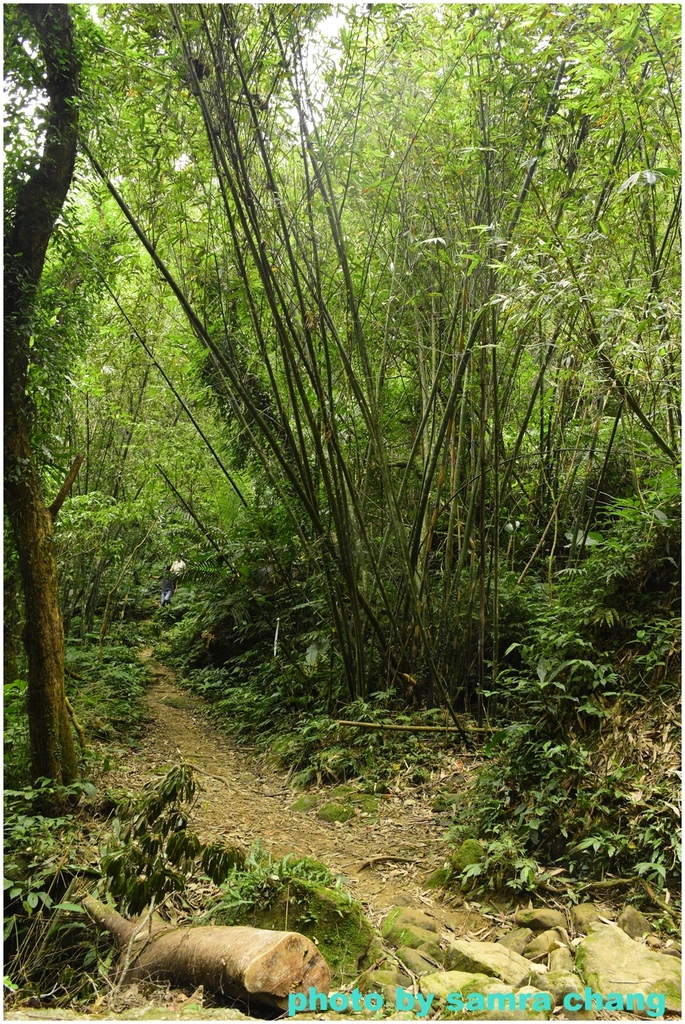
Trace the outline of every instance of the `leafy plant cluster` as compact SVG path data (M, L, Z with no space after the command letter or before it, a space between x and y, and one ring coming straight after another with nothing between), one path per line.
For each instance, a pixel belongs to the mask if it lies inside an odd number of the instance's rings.
M471 875L526 888L544 879L530 864L558 865L576 879L605 873L637 875L658 886L677 884L681 859L677 753L662 735L670 710L675 717L679 691L680 639L679 598L679 511L670 473L664 487L644 492L641 500L619 501L610 509L611 531L580 568L562 575L551 597L539 583L528 595L527 606L538 610L528 618L526 640L510 645L509 666L500 673L495 706L496 721L511 723L495 731L485 749L494 760L481 774L457 811L460 823L453 828L454 839L474 832L490 842L489 858L468 870Z
M111 741L119 737L134 739L140 734L146 719L143 697L148 676L147 669L136 653L142 639L136 623L125 623L103 642L99 633L89 634L83 642L73 638L67 638L65 659L67 691L78 713L82 717L87 736L100 741Z
M26 786L31 770L26 723L26 682L20 678L5 684L5 721L6 783L4 815L5 833L5 919L6 969L17 998L52 992L45 1005L66 1003L72 998L92 996L94 986L89 976L94 973L106 978L114 954L105 940L101 940L83 917L77 898L85 881L101 877L91 836L100 829L98 794L92 782L84 781L63 788L44 778ZM67 638L66 673L69 695L85 737L85 748L81 753L81 764L86 777L105 778L114 760L109 746L135 740L145 720L143 696L147 673L136 652L141 638L135 624L124 623L100 648L98 632L84 639Z
M331 680L328 643L320 630L298 632L298 624L311 608L286 610L282 587L269 595L249 594L249 585L239 589L233 583L234 593L220 601L208 583L202 600L189 600L186 615L166 632L172 656L184 670L184 684L205 699L220 728L229 729L232 737L244 738L261 746L289 773L292 783L300 788L360 778L371 786L391 780L399 771L411 773L417 784L428 780L431 768L440 761L447 737L438 736L429 745L414 736L394 732L370 731L338 726L336 718L380 724L446 724L445 712L437 707L408 714L405 702L394 689L371 694L368 700L345 701L346 693L338 678ZM274 657L272 625L278 611L285 611L278 627L282 645Z
M246 924L262 928L298 931L314 941L330 967L332 977L344 984L357 977L370 952L373 940L372 929L361 908L341 887L342 878L335 878L325 865L311 858L287 856L276 861L256 844L251 851L244 866L233 870L210 898L201 920L223 925Z
M243 864L244 854L236 848L218 844L203 845L196 834L188 829L188 808L195 796L197 788L191 768L183 763L170 769L161 781L147 784L140 796L129 796L120 801L112 825L112 836L102 848L100 862L106 886L117 898L118 905L132 914L140 914L145 908L162 902L169 894L182 892L189 877L196 873L198 866L215 881L222 880L233 866Z
M93 988L90 972L99 970L107 956L105 940L101 941L88 924L78 903L79 890L90 877L99 878L99 871L92 865L93 851L89 843L87 822L93 822L95 787L87 782L58 788L51 780L39 779L30 788L5 790L4 815L5 852L4 869L5 916L4 929L6 983L15 996L39 998L42 1006L67 1003L73 998L92 996ZM44 805L55 800L68 809L63 814L48 817L43 814Z
M340 891L340 878L336 879L325 865L312 858L287 855L281 859L275 859L257 843L249 852L244 863L233 868L220 884L220 892L211 899L203 915L203 920L229 925L244 921L253 910L266 911L280 895L286 894L291 886L296 890L298 882L312 883L322 887L336 890L350 902L350 898Z
M108 770L110 762L101 745L121 739L133 740L139 735L146 717L143 700L147 672L136 652L142 638L137 624L126 622L118 626L114 634L101 643L102 637L96 631L83 638L67 637L65 648L65 671L67 694L84 731L85 747L81 752L81 759L89 770ZM25 668L21 660L17 667L18 677L4 682L4 742L6 783L17 788L26 784L30 777L31 768L26 710L27 684L23 675Z

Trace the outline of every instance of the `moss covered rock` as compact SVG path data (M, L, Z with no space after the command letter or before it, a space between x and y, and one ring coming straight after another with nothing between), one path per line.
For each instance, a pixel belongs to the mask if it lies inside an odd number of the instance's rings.
M418 976L425 974L435 973L436 968L434 963L427 959L416 949L409 947L403 947L397 950L397 958L411 971L413 975Z
M562 1005L566 995L573 993L583 994L583 983L579 976L573 972L559 971L550 971L543 975L538 974L532 981L540 989L548 992L552 995L555 1006Z
M678 1013L681 1009L681 990L682 976L681 963L675 958L651 951L631 938L617 926L599 924L593 926L589 935L583 939L576 952L576 969L585 983L598 992L626 994L644 993L645 997L651 993L664 993L666 1010Z
M446 971L423 976L419 983L420 992L425 995L433 994L437 1000L444 1002L450 993L460 992L464 997L475 991L481 991L493 979L479 972L463 971Z
M450 858L452 869L455 874L459 874L471 865L479 862L485 857L485 849L476 839L466 839Z
M348 804L343 804L335 802L331 802L326 804L317 811L317 817L328 822L345 822L354 816L354 809Z
M423 943L418 947L416 947L418 952L440 964L444 963L445 955L445 951L440 946L437 940Z
M571 917L576 933L587 934L593 924L602 924L598 909L591 903L584 903L574 906L571 910Z
M451 867L442 867L432 872L425 880L425 884L427 888L434 889L444 888L447 884L452 875Z
M411 987L412 981L409 976L398 971L387 969L376 969L365 972L359 979L358 986L362 993L379 992L383 995L386 1004L394 1006L397 987L407 988Z
M331 801L342 803L349 802L350 797L354 796L357 792L352 785L340 785L329 790L327 795Z
M378 811L378 802L372 795L360 793L357 793L349 798L349 803L358 808L364 813L373 814Z
M298 812L305 812L311 810L317 806L318 798L316 794L311 793L307 794L304 794L295 801L291 809Z
M637 939L653 931L651 923L641 912L631 905L627 905L620 914L617 920L618 925L630 938Z
M564 915L559 911L547 908L532 908L517 911L515 917L515 921L518 926L531 928L535 932L539 932L557 928L566 929L566 920Z
M523 955L525 949L533 938L533 931L528 928L519 927L513 929L501 938L497 940L497 944L512 950L521 955Z
M547 969L541 966L536 966L522 956L498 943L493 943L464 939L457 939L452 941L446 952L445 965L448 971L469 971L498 977L508 985L519 985L524 978L528 977L531 969L543 972Z
M407 947L415 949L425 943L435 942L438 938L438 929L434 920L421 912L403 907L395 907L388 915L383 923L381 931L384 938L391 944L398 948Z

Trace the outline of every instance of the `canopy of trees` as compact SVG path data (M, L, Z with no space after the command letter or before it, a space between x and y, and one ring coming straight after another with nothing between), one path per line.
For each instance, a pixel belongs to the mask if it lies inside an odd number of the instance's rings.
M675 5L367 5L70 5L79 75L78 156L73 184L57 222L18 350L11 334L9 386L21 378L23 412L8 401L10 449L26 422L45 509L78 455L84 460L54 527L63 626L74 641L103 645L115 621L145 609L163 565L182 554L193 599L176 603L175 650L193 670L218 666L225 673L205 691L236 710L235 683L257 680L241 715L254 723L314 710L350 719L375 706L438 708L470 744L465 714L497 730L493 743L515 735L517 768L497 798L512 805L550 763L570 773L575 739L596 731L625 693L646 697L672 685L678 649L680 178L679 8ZM44 139L48 155L54 116L49 47L66 59L63 41L35 36L23 7L5 6L9 140L5 170L7 250ZM5 588L13 610L23 584L30 639L34 615L10 458ZM21 612L6 617L9 678L22 674ZM524 802L518 817L538 841L537 811ZM46 696L29 691L38 712ZM51 774L34 756L35 774Z

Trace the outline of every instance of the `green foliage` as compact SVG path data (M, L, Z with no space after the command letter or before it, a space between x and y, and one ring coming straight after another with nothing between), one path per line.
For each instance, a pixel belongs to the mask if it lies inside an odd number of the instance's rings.
M339 889L340 879L336 880L327 867L313 858L288 856L276 861L257 843L250 851L244 864L233 869L223 881L221 887L221 894L215 897L204 913L204 921L214 920L223 924L235 924L244 920L253 911L267 909L281 893L285 892L290 884L299 881L308 881L325 887Z
M108 638L100 650L98 633L86 638L90 645L68 638L65 654L67 691L86 729L87 735L102 741L110 741L117 738L135 739L139 735L146 719L143 697L148 674L136 651L140 638L135 627L127 624L116 632L115 636Z
M605 538L577 570L564 572L551 599L538 586L539 604L528 598L527 639L512 644L506 653L519 664L501 669L496 694L499 717L512 716L514 723L494 733L485 749L493 761L480 775L458 815L468 829L499 843L513 843L518 853L504 858L509 870L508 885L531 887L548 876L530 870L532 856L543 864L558 864L576 879L601 873L645 875L655 885L672 884L680 869L678 785L671 744L663 751L664 709L675 708L679 690L679 511L669 472L652 489L644 488L641 500L620 500L607 508ZM508 877L499 860L503 847L492 848L493 860L473 869L468 876L499 883ZM655 752L652 764L639 750Z
M67 863L70 843L69 836L75 832L75 822L73 814L47 818L37 809L50 797L57 793L63 801L75 803L84 793L89 798L95 794L95 787L89 783L76 783L66 787L58 787L49 779L39 779L33 786L18 790L6 789L4 818L5 834L5 888L10 901L18 900L25 915L29 917L39 908L53 909L57 904L50 892ZM16 918L10 917L6 924L6 932L16 927Z
M366 954L374 933L359 904L340 888L342 879L334 877L325 865L311 858L287 856L276 861L256 844L250 852L243 869L233 871L222 883L220 893L212 898L202 920L220 924L246 924L258 927L299 931L314 941L325 958L337 983L349 982L359 974L359 961Z
M18 995L51 992L68 1001L82 994L92 995L92 984L87 976L88 968L97 958L100 942L91 930L75 897L75 890L83 878L98 874L90 865L91 851L83 831L82 818L88 815L95 789L89 782L58 788L51 780L39 779L33 786L18 790L6 790L4 810L5 850L4 870L5 918L4 930L6 970ZM51 802L57 797L65 806L75 808L59 816L45 817L40 810L46 801Z
M11 681L5 681L3 687L3 709L4 729L3 734L5 783L10 786L17 786L26 782L30 775L31 763L26 706L26 698L27 682L21 678Z
M119 905L132 914L139 914L149 905L161 903L168 894L182 892L188 879L197 870L198 862L211 878L218 881L244 860L239 850L219 844L203 845L195 833L188 829L188 806L194 799L197 787L190 767L183 763L170 769L161 781L147 783L139 797L130 796L120 801L112 826L113 838L101 849L101 868L108 888L118 899Z
M549 881L550 877L549 872L541 871L535 859L526 853L524 844L514 833L503 832L499 837L488 842L485 846L484 855L477 861L467 866L460 872L454 872L452 878L462 889L483 892L493 888L497 890L508 889L518 892L530 892L535 890L539 884Z
M231 731L270 747L299 785L361 777L374 785L403 772L420 786L441 757L439 745L410 735L339 729L332 716L375 722L445 722L444 685L457 709L485 714L496 730L486 750L492 762L459 811L489 844L478 881L532 887L532 859L577 873L634 870L659 883L676 872L674 778L644 764L630 715L641 706L653 749L679 674L679 476L670 465L679 434L679 26L677 6L656 4L517 9L379 5L344 10L339 34L317 35L324 7L232 9L117 5L72 11L84 67L82 130L128 205L128 221L83 156L77 186L54 234L35 314L35 337L53 339L29 367L33 438L47 498L56 494L77 451L86 458L55 526L71 698L90 735L104 741L140 733L144 670L132 652L161 625L167 651ZM111 881L136 904L178 889L203 854L184 827L185 799L178 789L122 819ZM36 158L36 125L44 120L40 63L29 44L25 12L6 7L7 211ZM7 779L18 788L27 770L24 667L19 656L6 682ZM158 574L178 554L188 565L170 609L159 611ZM200 82L183 56L183 41L205 70ZM155 267L138 244L143 234L161 263ZM226 866L218 854L204 868L218 878Z
M165 778L158 783L148 783L140 798L122 803L112 824L113 839L108 842L101 852L102 871L110 889L123 907L138 915L152 900L159 901L170 892L183 890L187 873L191 870L200 851L200 843L196 836L187 830L187 815L182 806L191 801L195 793L195 785L190 769L183 765L171 769Z

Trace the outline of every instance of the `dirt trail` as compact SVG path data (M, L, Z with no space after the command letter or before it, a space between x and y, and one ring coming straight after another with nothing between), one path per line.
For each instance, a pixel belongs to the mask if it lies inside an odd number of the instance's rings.
M249 847L255 840L277 857L290 853L312 856L324 862L334 873L343 875L348 891L365 905L369 918L376 923L388 907L399 905L415 906L433 915L446 927L460 932L488 924L472 908L448 908L424 885L427 874L442 864L448 851L444 838L446 822L431 811L432 793L421 798L421 790L380 797L378 815L359 814L345 823L327 823L316 817L316 810L295 813L291 808L298 795L264 756L231 744L230 739L213 728L202 702L180 687L172 670L153 662L148 648L140 654L148 659L153 680L147 695L152 720L140 748L119 767L119 782L129 788L136 788L178 761L179 756L197 768L197 779L203 789L192 813L191 825L204 841L222 838ZM363 861L384 855L411 858L417 863L381 861L362 868ZM458 764L454 773L469 770Z

